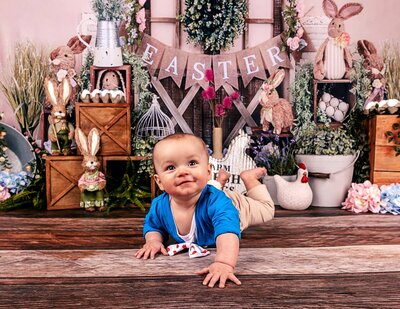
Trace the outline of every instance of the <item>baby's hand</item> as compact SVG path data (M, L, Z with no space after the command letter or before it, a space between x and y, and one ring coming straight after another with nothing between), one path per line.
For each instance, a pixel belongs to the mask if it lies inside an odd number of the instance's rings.
M234 268L227 264L219 262L214 262L208 267L204 268L196 273L200 275L207 274L207 275L203 282L203 285L207 285L212 288L219 280L219 288L224 288L225 284L228 279L232 281L237 285L241 285L241 283L233 273Z
M165 248L161 242L157 240L153 240L145 243L143 247L136 252L135 257L139 259L143 257L145 260L149 258L154 260L156 253L160 252L164 255L168 255L168 254Z

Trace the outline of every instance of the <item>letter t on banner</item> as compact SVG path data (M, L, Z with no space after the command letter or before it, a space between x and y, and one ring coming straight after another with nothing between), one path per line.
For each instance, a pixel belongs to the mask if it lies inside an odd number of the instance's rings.
M237 69L236 54L225 54L221 55L213 55L213 67L215 83L215 88L216 92L225 82L231 85L236 89L238 89L238 74Z
M165 45L159 41L145 34L142 41L137 54L142 55L143 60L147 65L148 69L151 76L155 76L154 75L159 65L163 55L165 47Z

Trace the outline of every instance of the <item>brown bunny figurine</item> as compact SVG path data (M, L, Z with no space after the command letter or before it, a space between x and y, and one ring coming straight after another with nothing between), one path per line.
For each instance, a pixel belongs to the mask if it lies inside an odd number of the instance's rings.
M374 101L379 102L384 99L385 89L385 81L384 77L385 71L385 65L383 59L379 57L376 49L373 43L367 40L360 40L357 42L357 46L359 54L363 56L364 59L363 64L365 68L369 71L368 75L372 85L373 90L367 99L364 105L365 106L370 102Z
M107 183L104 174L99 171L100 164L96 156L100 146L100 136L99 132L96 128L92 128L89 133L88 138L79 127L76 130L75 136L78 147L84 157L82 164L85 171L78 181L78 186L81 192L80 206L88 211L94 211L97 207L101 211L105 210L104 189Z
M78 91L78 87L77 83L75 79L76 75L75 66L75 55L82 53L86 47L78 38L79 37L75 36L70 39L66 45L60 46L51 51L50 56L50 65L53 77L60 83L64 78L69 78L72 88L72 94L71 96L72 100L71 104L74 105L77 91ZM89 35L82 36L83 40L89 44L93 36Z
M263 131L268 131L270 122L274 128L274 133L279 134L281 133L283 129L288 130L292 127L293 123L293 113L291 104L287 100L280 98L278 93L276 89L283 80L285 76L285 72L283 69L279 69L267 79L262 86L263 91L262 91L260 96L259 101L262 107L260 113L260 121L263 127Z
M335 79L349 78L349 70L352 66L352 57L350 52L347 47L350 41L350 37L345 30L344 21L353 16L357 15L362 11L363 7L361 4L355 3L348 3L344 5L339 9L333 0L323 0L323 10L328 17L332 19L328 27L328 37L321 45L317 53L314 65L314 75L315 79L321 80L325 78L330 80Z
M47 100L51 103L52 107L51 113L49 116L49 123L48 136L51 142L52 155L58 155L62 154L66 155L70 154L71 148L71 143L74 136L74 128L71 123L68 122L66 118L66 106L71 96L72 88L68 78L62 80L61 84L57 86L57 81L50 79L46 79L45 84L45 89Z

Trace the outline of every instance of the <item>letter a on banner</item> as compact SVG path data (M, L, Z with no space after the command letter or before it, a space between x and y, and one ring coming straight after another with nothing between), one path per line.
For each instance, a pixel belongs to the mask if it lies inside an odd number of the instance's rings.
M217 55L213 56L213 67L215 86L215 90L217 90L225 83L232 85L236 89L238 89L238 76L237 69L236 54L225 54L221 55Z
M202 54L189 54L186 75L186 80L185 89L187 89L193 85L197 83L204 89L208 88L209 82L205 80L205 73L206 69L211 69L211 56Z
M148 68L150 75L154 76L155 73L160 63L165 49L165 45L159 41L145 34L142 41L138 51L138 55L142 55L142 59L146 64Z
M262 56L264 63L268 70L271 76L279 67L288 68L292 68L290 61L286 52L282 50L281 45L282 47L282 41L280 36L277 36L258 46L261 51Z
M165 50L160 66L159 74L158 76L159 80L167 77L171 77L179 88L181 85L182 79L186 68L186 64L188 56L186 52L172 48L167 47Z

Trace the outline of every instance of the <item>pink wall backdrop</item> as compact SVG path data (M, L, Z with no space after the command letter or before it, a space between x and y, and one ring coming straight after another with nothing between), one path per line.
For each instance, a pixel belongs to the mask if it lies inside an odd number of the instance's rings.
M15 43L28 40L49 50L66 43L76 32L76 28L80 21L83 12L91 12L91 0L0 0L0 79L7 70L7 66L10 58L13 54ZM400 22L398 15L400 4L400 0L354 0L364 5L364 10L361 14L350 19L346 23L346 27L351 36L353 43L360 39L370 39L379 49L385 40L400 41ZM168 16L175 13L174 0L152 0L153 13L159 16ZM270 12L265 4L265 0L250 0L250 17L269 17ZM255 27L250 37L250 45L254 45L271 37L268 29ZM308 15L317 16L323 16L322 0L305 0L306 11L310 10ZM5 122L16 127L15 118L2 93L0 93L0 111L6 112ZM166 44L171 44L173 30L163 32L162 27L155 26L152 30L154 37L163 39ZM348 2L343 0L336 0L339 7ZM183 45L183 49L195 51L194 47ZM82 63L78 59L77 71ZM235 45L233 51L242 48ZM185 38L181 42L185 44Z

